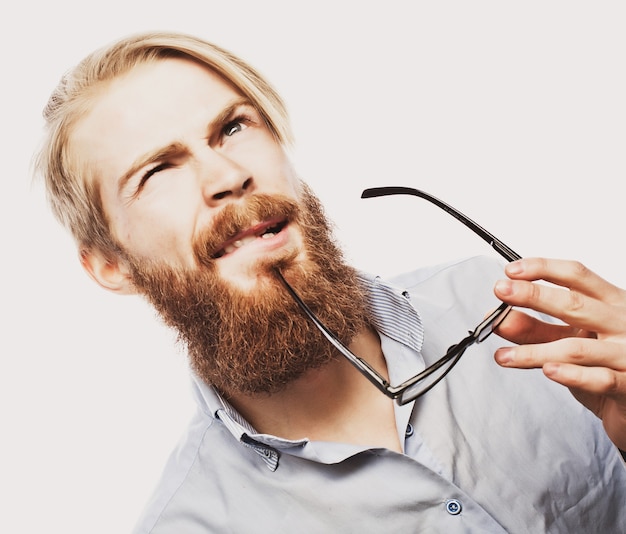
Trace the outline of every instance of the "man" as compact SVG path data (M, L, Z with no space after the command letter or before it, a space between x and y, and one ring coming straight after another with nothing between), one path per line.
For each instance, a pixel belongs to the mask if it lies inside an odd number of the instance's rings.
M385 381L394 385L432 365L494 306L489 295L502 270L484 257L417 271L389 282L356 271L344 262L318 200L297 175L286 154L290 131L284 106L277 94L252 68L225 51L191 36L149 33L129 38L92 54L62 80L47 107L48 138L39 161L54 212L75 236L84 268L97 283L114 292L144 294L186 344L195 379L198 413L168 466L135 531L152 533L265 532L617 532L626 529L626 471L617 447L626 448L625 293L571 262L532 259L507 265L509 279L497 282L496 295L507 303L549 313L568 324L550 325L512 311L499 332L515 341L541 343L502 349L496 336L489 337L438 384L416 400L400 405L374 389L318 330L295 303L282 278L343 343ZM551 382L540 371L516 372L502 367L543 367ZM542 288L531 283L544 278L564 288Z

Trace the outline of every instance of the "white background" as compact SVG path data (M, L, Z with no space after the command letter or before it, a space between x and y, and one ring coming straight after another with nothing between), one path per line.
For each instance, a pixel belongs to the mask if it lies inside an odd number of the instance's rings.
M191 413L184 356L141 300L108 294L90 282L77 263L72 242L46 210L41 185L30 185L30 160L41 137L41 109L62 73L93 49L129 33L157 29L180 30L210 39L247 59L275 84L291 110L298 148L294 157L300 172L324 200L350 258L357 266L384 274L468 254L489 253L490 249L458 224L416 198L359 200L360 190L371 185L410 185L431 192L467 213L522 254L577 258L621 286L626 286L623 258L626 109L626 9L622 2L538 1L341 2L235 1L128 1L85 2L58 0L54 2L12 2L3 9L0 31L2 80L0 105L2 289L0 359L0 532L128 533Z

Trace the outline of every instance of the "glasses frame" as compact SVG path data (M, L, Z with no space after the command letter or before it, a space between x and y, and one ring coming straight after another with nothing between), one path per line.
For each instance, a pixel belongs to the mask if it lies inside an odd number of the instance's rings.
M337 350L364 376L381 392L402 406L423 395L443 379L458 362L469 346L485 340L504 319L511 309L510 305L502 303L492 312L464 338L458 343L450 347L444 356L416 375L395 386L393 385L364 360L353 353L322 323L284 278L280 271L276 270L277 275L291 296L308 318ZM464 214L437 198L419 189L400 186L390 186L364 189L360 198L371 198L395 195L411 195L424 199L440 208L462 223L485 241L501 256L509 262L521 259L521 256L493 235ZM419 389L419 385L446 365L448 366L440 376L423 388Z

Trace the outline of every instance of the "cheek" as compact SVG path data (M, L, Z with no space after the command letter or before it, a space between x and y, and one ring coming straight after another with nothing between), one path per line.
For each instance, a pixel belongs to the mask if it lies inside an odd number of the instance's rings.
M270 151L271 156L267 158L263 176L267 176L269 181L276 187L280 193L285 194L293 198L299 198L301 190L300 181L291 162L283 152L275 149L272 154Z
M139 206L140 202L132 208L117 214L112 221L114 235L128 252L146 259L162 260L173 265L189 265L193 257L191 246L194 229L194 219L189 205L182 202L174 195L169 198L167 202L155 202Z
M299 197L299 180L291 162L281 145L277 144L270 132L255 132L246 141L239 144L227 151L226 155L253 175L258 183L268 187L273 191L295 197Z

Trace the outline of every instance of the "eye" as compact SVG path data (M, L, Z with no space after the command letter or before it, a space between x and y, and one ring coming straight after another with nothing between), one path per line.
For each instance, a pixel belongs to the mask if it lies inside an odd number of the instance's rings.
M222 132L225 137L230 137L243 130L247 128L247 120L243 117L239 117L229 122L222 128Z
M143 175L139 184L138 185L138 190L142 188L149 179L156 174L168 168L172 167L172 165L168 163L162 163L150 169Z

